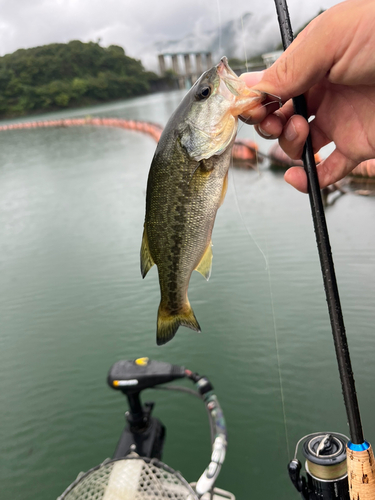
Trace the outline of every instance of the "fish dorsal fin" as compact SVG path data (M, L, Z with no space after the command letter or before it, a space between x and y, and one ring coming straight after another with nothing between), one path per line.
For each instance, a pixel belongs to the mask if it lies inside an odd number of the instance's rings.
M209 245L208 245L202 258L198 265L195 269L197 271L208 281L211 274L212 264L212 260L213 256L212 251L212 242L210 241Z
M146 231L146 227L144 227L144 229L141 247L141 273L143 278L145 277L150 269L155 263L151 256L149 248L147 235Z
M224 179L223 184L221 195L219 203L219 208L223 203L227 192L228 186L228 172L227 172Z

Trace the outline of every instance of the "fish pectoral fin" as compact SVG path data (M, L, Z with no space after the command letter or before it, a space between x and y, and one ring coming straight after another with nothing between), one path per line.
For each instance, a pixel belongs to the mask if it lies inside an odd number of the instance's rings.
M200 160L198 166L202 172L210 172L214 170L215 166L215 160L214 162L212 156L211 158Z
M148 240L146 230L146 226L144 229L141 247L141 270L142 278L144 278L147 274L150 269L155 263L151 256L149 248Z
M233 116L229 113L225 118L224 122L216 131L207 132L193 124L186 123L184 128L180 136L180 144L186 151L189 157L196 161L206 160L215 155L221 155L230 145L234 139L237 131L237 118Z
M212 251L212 241L210 241L210 242L206 249L204 254L203 255L201 260L198 265L195 269L197 271L208 281L210 277L212 268L212 260L213 256Z
M223 203L227 192L228 186L228 173L230 172L227 172L224 179L223 184L221 195L219 203L219 208Z
M161 304L159 305L157 324L157 345L162 345L168 342L174 337L180 325L181 326L185 326L195 331L199 332L201 331L200 326L188 301L183 310L174 315L170 314L168 310L164 309Z

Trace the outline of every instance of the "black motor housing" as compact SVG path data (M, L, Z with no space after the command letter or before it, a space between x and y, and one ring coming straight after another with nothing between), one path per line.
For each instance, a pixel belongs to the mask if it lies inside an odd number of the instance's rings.
M154 403L148 402L142 405L140 398L141 391L182 378L186 376L184 367L158 361L150 360L147 356L133 360L119 360L110 369L107 380L110 387L120 391L127 397L129 408L125 415L127 422L116 448L113 458L123 458L133 451L143 457L161 459L166 433L165 427L157 418L151 417Z

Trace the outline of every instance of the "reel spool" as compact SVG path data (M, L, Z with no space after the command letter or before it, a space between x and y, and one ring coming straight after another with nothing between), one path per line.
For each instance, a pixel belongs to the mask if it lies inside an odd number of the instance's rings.
M294 459L288 464L288 470L291 481L305 500L349 500L349 492L346 455L347 436L337 433L327 433L321 432L308 435L303 438L297 443L295 455ZM305 464L306 478L300 474L302 466L300 461L297 459L298 445L304 440L302 451L306 460Z

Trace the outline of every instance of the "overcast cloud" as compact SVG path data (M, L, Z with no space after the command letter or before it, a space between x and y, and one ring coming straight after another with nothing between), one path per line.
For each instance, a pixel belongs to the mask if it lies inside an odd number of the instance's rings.
M266 14L268 20L267 32L278 30L275 9L273 0L140 0L0 0L0 55L12 52L20 48L27 48L55 42L67 42L74 39L85 41L99 41L104 46L115 44L122 46L128 55L141 59L148 68L156 58L154 43L179 39L191 33L197 33L209 30L219 30L220 24L232 19L240 18L242 14L250 12L257 16ZM340 2L333 0L288 0L289 8L293 26L296 29L317 13L321 9L325 9Z

